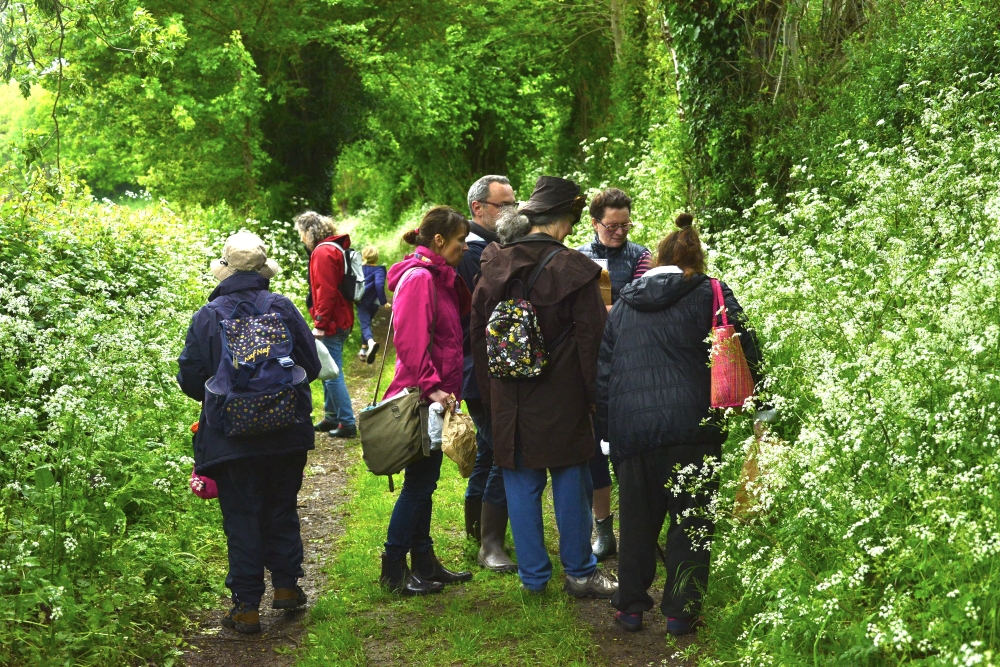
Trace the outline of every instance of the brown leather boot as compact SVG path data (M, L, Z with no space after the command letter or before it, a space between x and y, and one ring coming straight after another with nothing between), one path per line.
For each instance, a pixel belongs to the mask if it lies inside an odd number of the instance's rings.
M242 603L238 603L223 617L222 622L223 626L244 634L251 634L261 632L261 626L259 620L259 610L255 607L249 607Z
M472 498L466 497L464 506L465 514L465 528L467 537L474 537L478 542L481 538L481 522L480 524L482 506L482 502L480 498Z
M504 543L508 520L508 511L506 507L483 502L481 516L481 528L482 544L477 559L479 565L493 572L517 572L517 565L510 558L504 548Z
M307 603L307 597L302 588L296 585L294 589L280 588L275 588L272 603L272 609L294 609L303 606Z

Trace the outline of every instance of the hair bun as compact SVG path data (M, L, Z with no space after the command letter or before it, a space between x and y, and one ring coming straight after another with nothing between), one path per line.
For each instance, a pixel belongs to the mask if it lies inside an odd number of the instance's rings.
M419 229L406 231L402 236L404 242L410 245L417 245L417 242L419 233Z
M691 226L693 222L693 216L689 213L685 212L680 214L675 218L675 223L677 227L682 229Z

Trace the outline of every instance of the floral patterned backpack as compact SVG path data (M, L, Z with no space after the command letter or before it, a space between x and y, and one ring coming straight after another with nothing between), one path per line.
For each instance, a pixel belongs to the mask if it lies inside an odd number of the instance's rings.
M521 379L538 377L548 361L544 339L539 325L536 312L529 299L529 293L542 270L562 248L548 254L532 273L526 286L519 280L513 280L507 285L506 299L499 302L491 314L486 327L486 336L489 377L496 379ZM522 298L511 298L511 288L518 283L523 287Z

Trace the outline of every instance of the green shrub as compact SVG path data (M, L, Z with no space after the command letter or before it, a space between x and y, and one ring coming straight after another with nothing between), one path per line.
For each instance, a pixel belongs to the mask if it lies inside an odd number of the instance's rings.
M92 664L170 664L176 652L176 632L186 626L185 610L208 603L218 593L224 548L215 504L197 499L186 487L192 464L188 426L197 418L198 406L175 388L176 360L190 316L207 295L207 252L190 224L160 202L138 209L96 201L73 183L37 175L27 182L8 167L0 170L0 640L2 665Z
M831 159L840 160L843 181L820 186L805 161L791 171L797 189L780 209L762 186L757 203L743 213L743 226L707 238L714 270L727 278L753 319L768 358L768 388L783 417L777 431L789 443L765 449L761 456L760 513L743 523L726 518L732 506L719 506L720 534L714 550L712 633L725 664L764 665L996 664L1000 598L1000 505L996 490L1000 474L1000 374L1000 191L997 186L1000 144L990 112L1000 101L997 77L968 73L939 94L921 93L920 120L895 145L875 146L849 139L834 147ZM731 437L727 475L731 493L746 449Z

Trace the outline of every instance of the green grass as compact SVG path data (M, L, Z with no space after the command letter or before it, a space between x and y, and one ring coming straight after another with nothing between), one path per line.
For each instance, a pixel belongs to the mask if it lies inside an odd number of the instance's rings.
M397 494L388 492L387 479L369 474L357 453L358 462L350 469L350 500L343 508L345 525L328 570L329 591L316 603L299 665L365 665L371 662L388 664L437 665L581 665L594 664L594 644L589 627L577 615L575 602L561 591L562 572L558 562L558 541L549 493L546 502L546 542L555 567L548 591L539 597L521 591L518 576L488 573L475 564L479 544L464 537L463 496L466 484L453 462L445 458L434 502L432 530L437 555L448 568L474 571L473 581L449 587L442 594L410 599L387 593L379 586L380 560L388 522ZM373 377L356 377L361 364L345 353L349 387L363 382L372 389ZM389 384L394 357L390 352L382 387ZM313 393L321 405L322 387ZM396 475L397 492L402 478ZM353 340L347 349L357 349ZM359 441L349 445L360 449Z

